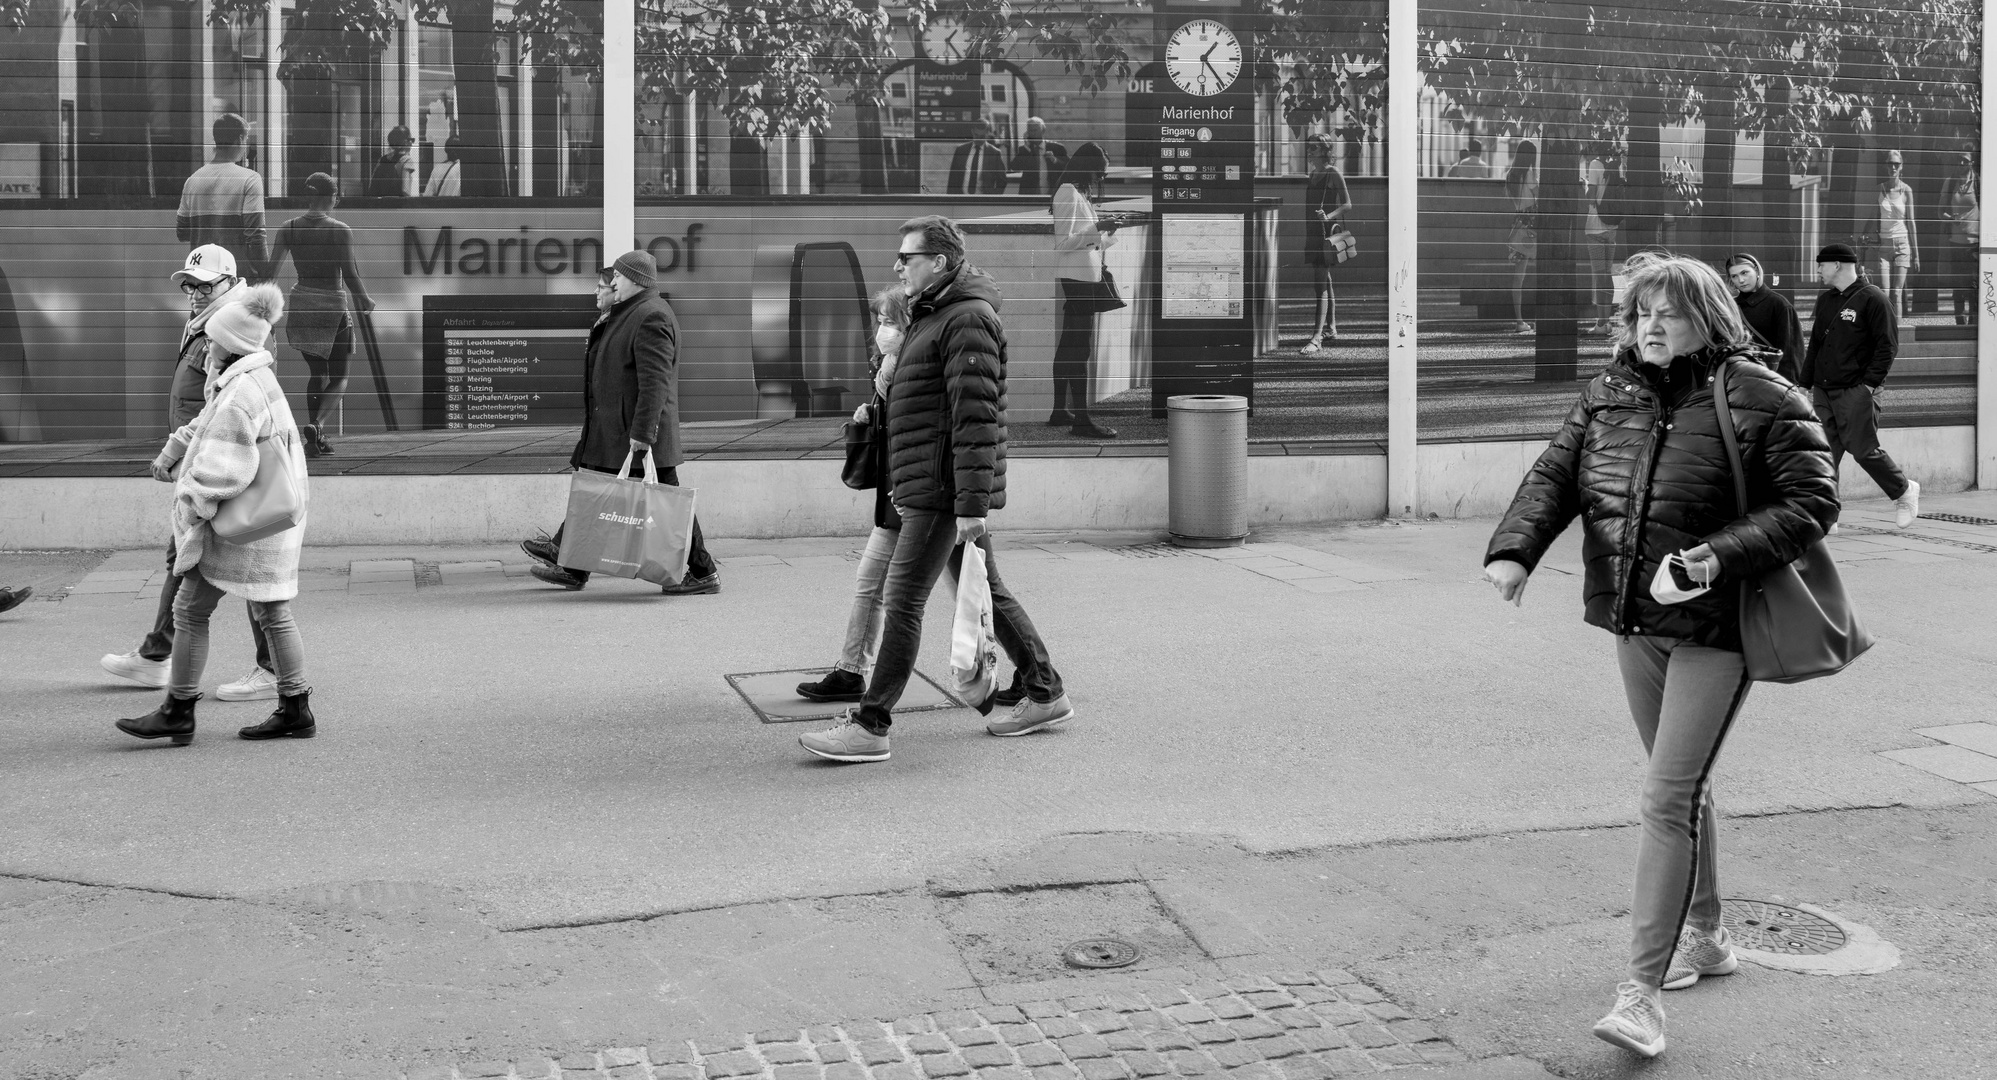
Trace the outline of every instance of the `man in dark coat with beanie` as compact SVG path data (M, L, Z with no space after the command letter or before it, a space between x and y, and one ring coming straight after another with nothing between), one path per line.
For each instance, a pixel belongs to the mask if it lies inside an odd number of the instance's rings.
M986 726L994 736L1021 736L1068 721L1075 715L1040 634L998 574L986 523L988 513L1005 506L1006 340L996 312L1000 297L992 279L965 261L963 232L947 217L928 215L904 222L895 269L910 299L910 323L888 395L888 476L902 525L885 581L882 639L872 677L860 705L830 730L802 735L800 745L819 758L850 763L888 760L891 712L910 678L920 643L923 610L930 592L947 565L955 579L965 544L976 544L986 559L995 637L1018 669L1025 695L1005 717ZM971 703L988 714L994 700Z
M1744 320L1757 338L1757 345L1773 354L1764 357L1763 363L1794 384L1799 379L1803 348L1803 335L1794 307L1788 298L1765 284L1761 265L1753 255L1744 252L1730 255L1724 268L1736 291L1736 302Z
M1897 318L1885 293L1859 275L1857 253L1848 245L1831 243L1818 252L1816 264L1819 280L1829 287L1817 298L1808 350L1803 363L1800 384L1811 391L1815 408L1829 441L1835 470L1848 450L1895 504L1897 527L1908 528L1918 515L1919 484L1907 478L1878 440L1879 395L1897 354Z
M575 468L616 475L629 455L636 469L646 454L651 454L661 482L678 486L676 467L683 461L677 412L677 369L678 323L670 304L656 292L656 262L648 252L634 249L603 270L609 279L609 305L592 328L585 360L585 421L571 464ZM665 595L687 595L719 592L718 570L707 550L696 518L692 528L688 568L683 581L661 587ZM590 572L558 565L561 531L551 538L522 541L523 551L543 563L530 569L536 578L572 591L585 586Z

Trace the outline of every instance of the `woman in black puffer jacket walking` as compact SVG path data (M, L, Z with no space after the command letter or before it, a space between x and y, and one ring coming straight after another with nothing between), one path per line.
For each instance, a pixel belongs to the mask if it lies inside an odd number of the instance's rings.
M1529 575L1562 530L1578 515L1584 527L1586 621L1618 635L1617 656L1629 704L1648 757L1634 894L1632 960L1614 1007L1593 1029L1598 1037L1652 1057L1665 1046L1659 992L1732 971L1738 965L1721 926L1710 773L1750 685L1741 651L1737 584L1793 561L1837 519L1838 503L1828 443L1805 393L1747 358L1748 334L1725 282L1706 264L1683 257L1642 255L1628 264L1618 355L1590 384L1523 483L1487 549L1485 573L1504 599L1519 603ZM1714 400L1714 374L1723 365L1751 506L1738 507ZM1676 574L1658 568L1673 556L1683 559Z

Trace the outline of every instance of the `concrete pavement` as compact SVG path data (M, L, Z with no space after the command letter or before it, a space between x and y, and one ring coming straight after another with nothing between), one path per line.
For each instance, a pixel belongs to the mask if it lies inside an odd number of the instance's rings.
M1216 557L1161 547L1152 536L1006 537L998 562L1047 636L1079 709L1074 725L1025 740L985 738L968 710L913 715L896 728L892 762L843 768L805 759L793 725L762 725L722 676L830 663L844 622L855 541L721 542L723 594L670 600L628 581L563 595L518 576L525 559L507 549L311 549L300 605L323 735L310 743L246 744L229 737L268 706L203 702L201 735L186 749L135 743L109 728L153 694L104 686L94 658L137 643L157 553L0 557L0 570L41 573L37 600L0 619L5 846L0 852L0 947L16 975L0 995L0 1071L27 1076L384 1076L495 1063L520 1076L590 1069L687 1079L654 1051L795 1028L797 1049L861 1043L842 1024L1051 1002L1086 1029L1069 997L1183 992L1251 978L1321 990L1360 1012L1337 1045L1213 1068L1355 1067L1431 1068L1622 1076L1631 1060L1586 1036L1620 970L1639 751L1620 700L1608 636L1579 623L1578 544L1568 537L1517 609L1499 604L1476 574L1488 522L1434 521L1286 531ZM1885 530L1884 503L1852 504L1837 547L1880 646L1838 679L1756 690L1721 767L1726 893L1810 901L1881 931L1908 959L1886 975L1833 980L1763 970L1671 997L1673 1046L1655 1075L1981 1075L1997 1046L1973 1017L1991 1012L1990 793L1884 754L1952 744L1920 732L1989 722L1997 498L1973 493L1930 499L1913 538ZM1052 955L1073 939L1148 934L1145 959L1127 973L1078 977ZM247 666L247 635L231 601L219 616L210 684ZM1352 1032L1402 1022L1364 1011L1385 1003L1446 1038L1365 1045ZM830 1069L837 1061L776 1061L746 1042L729 1067ZM877 1065L928 1070L911 1032ZM937 604L921 666L940 673L945 609ZM1034 1066L1011 1041L1012 1067L1089 1075L1081 1056Z

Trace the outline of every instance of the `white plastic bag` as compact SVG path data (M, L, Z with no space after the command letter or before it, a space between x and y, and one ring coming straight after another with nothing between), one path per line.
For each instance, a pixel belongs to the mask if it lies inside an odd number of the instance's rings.
M963 702L974 707L983 703L995 692L998 648L993 630L992 604L984 553L976 543L963 544L957 587L956 613L951 637L950 670L953 693Z

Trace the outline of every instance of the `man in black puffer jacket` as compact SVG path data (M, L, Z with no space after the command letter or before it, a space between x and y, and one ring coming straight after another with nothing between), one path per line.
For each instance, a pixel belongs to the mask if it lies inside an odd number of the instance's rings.
M1038 631L998 575L986 526L987 513L1005 506L1006 340L996 312L1001 299L992 279L965 261L963 233L949 218L931 215L904 222L896 268L911 300L910 323L888 395L888 465L893 501L901 516L901 531L886 577L882 641L870 683L860 706L829 731L801 736L800 745L821 758L845 762L886 761L891 713L913 671L926 599L947 564L955 578L963 543L975 543L985 555L996 637L1018 669L1025 694L1007 717L987 725L988 734L1020 736L1070 720L1074 714ZM983 713L992 709L989 701L976 704Z

